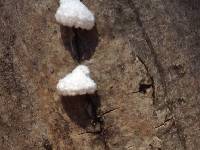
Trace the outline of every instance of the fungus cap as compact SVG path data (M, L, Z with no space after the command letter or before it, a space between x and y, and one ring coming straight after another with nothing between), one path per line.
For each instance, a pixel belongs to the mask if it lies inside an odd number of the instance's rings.
M84 74L88 76L90 75L90 71L88 67L84 65L80 65L78 66L74 69L72 73L78 72L82 72Z
M90 78L90 72L88 67L84 65L79 65L79 66L75 68L72 72L68 74L62 79L60 79L57 85L57 90L60 95L67 96L83 95L86 94L92 94L96 91L97 87L95 82Z
M60 0L60 5L56 12L55 17L58 23L59 23L65 26L79 28L85 29L89 30L92 29L95 23L95 18L92 12L79 0Z

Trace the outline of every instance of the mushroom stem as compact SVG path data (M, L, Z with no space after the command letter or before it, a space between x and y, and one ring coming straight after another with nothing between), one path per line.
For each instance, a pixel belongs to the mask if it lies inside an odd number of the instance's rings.
M81 57L81 50L79 44L79 35L77 29L73 28L72 31L74 32L74 36L72 40L72 48L75 54L75 59L76 59L79 64L82 58Z

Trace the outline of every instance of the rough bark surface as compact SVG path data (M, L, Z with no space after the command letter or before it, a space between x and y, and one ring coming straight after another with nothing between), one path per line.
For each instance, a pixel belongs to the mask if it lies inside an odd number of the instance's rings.
M55 20L54 15L58 5L58 1L48 0L0 0L0 122L0 150L65 150L69 149L82 150L167 150L196 150L200 148L200 96L199 92L200 86L200 44L200 2L196 0L88 0L83 1L96 15L96 27L90 31L85 31L78 29L72 29L58 25ZM97 94L73 97L60 97L56 91L56 85L59 79L72 70L78 63L87 64L91 70L92 77L98 84Z

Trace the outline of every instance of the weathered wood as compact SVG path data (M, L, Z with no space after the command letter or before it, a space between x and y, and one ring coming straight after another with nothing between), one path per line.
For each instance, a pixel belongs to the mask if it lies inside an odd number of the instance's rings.
M48 0L44 1L24 0L0 0L0 122L0 149L5 150L40 149L52 150L81 149L85 150L122 149L136 149L197 150L200 146L200 122L199 118L200 106L200 96L199 92L200 78L200 49L200 2L196 0L178 0L174 1L164 0L86 0L82 1L95 13L96 19L95 33L78 30L74 33L72 29L64 29L56 23L54 16L59 1ZM80 62L89 66L93 78L98 83L98 91L96 95L75 98L69 97L60 97L56 92L56 85L59 79L72 70L78 63L75 58ZM81 51L78 57L72 50L75 47ZM76 34L78 42L72 43Z

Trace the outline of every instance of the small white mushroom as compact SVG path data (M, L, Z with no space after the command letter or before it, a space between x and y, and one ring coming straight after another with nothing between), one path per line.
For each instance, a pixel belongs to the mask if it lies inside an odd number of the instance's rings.
M79 0L60 0L60 6L57 10L56 15L55 13L55 17L57 21L57 22L65 26L79 28L85 29L89 30L92 29L95 23L95 18L92 12Z
M75 68L72 72L68 74L62 79L60 79L57 85L57 90L60 95L67 96L73 96L77 95L92 94L96 92L97 86L95 82L90 78L90 72L88 67L84 65L79 65L79 66Z

